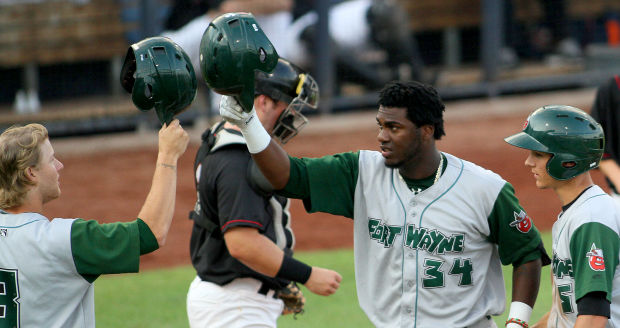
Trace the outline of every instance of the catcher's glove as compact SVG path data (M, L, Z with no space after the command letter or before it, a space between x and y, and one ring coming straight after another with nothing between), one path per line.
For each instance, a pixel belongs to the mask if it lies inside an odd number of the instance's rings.
M284 315L293 313L295 315L304 313L305 298L299 288L295 282L291 282L287 285L276 292L276 297L282 299L284 303L284 307L282 313Z

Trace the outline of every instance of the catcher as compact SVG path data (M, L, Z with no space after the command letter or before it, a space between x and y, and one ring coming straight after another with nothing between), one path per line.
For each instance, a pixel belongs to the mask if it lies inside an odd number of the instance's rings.
M236 126L223 121L203 133L202 142L195 159L196 207L189 215L194 222L190 243L190 254L197 276L190 285L187 298L187 310L190 327L239 327L254 326L275 327L280 314L302 313L305 300L296 283L304 284L310 291L320 295L330 295L338 289L341 277L337 272L305 264L292 257L295 241L291 226L288 198L273 195L270 184L266 181L252 160L240 131ZM318 90L314 79L286 60L276 58L272 69L256 70L256 76L239 73L237 62L251 60L235 58L235 47L255 47L256 53L273 50L268 43L258 47L253 43L248 43L244 36L254 31L252 16L231 14L215 19L205 33L201 53L202 62L218 64L216 71L226 73L219 76L219 81L243 87L243 94L255 108L265 129L283 144L291 139L308 121L301 113L304 108L315 109ZM235 30L221 37L218 31L232 26L245 31ZM212 77L211 73L203 66L203 76ZM204 42L213 36L214 42ZM231 24L239 19L241 24Z

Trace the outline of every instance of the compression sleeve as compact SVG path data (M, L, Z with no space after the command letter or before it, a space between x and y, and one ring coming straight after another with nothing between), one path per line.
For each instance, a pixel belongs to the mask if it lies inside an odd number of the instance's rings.
M610 318L610 307L611 303L606 299L606 293L602 292L590 292L583 297L577 300L578 315L587 315L602 316Z

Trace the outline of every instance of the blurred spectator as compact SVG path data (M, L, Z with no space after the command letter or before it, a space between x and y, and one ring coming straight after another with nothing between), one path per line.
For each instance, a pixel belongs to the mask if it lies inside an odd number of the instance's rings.
M422 62L414 39L409 28L409 19L405 10L392 0L354 0L342 1L332 0L329 10L329 34L337 72L336 76L338 84L344 81L355 82L370 88L381 88L384 84L393 79L410 80L421 80ZM314 48L318 15L315 10L318 0L297 0L293 9L294 21L287 34L286 42L288 58L305 69L316 72L313 61L314 56L318 50Z
M594 103L592 107L591 116L597 120L602 126L605 136L605 145L603 157L599 165L600 170L605 176L611 191L610 193L613 198L620 203L620 167L619 163L620 153L620 131L619 127L620 121L620 75L615 75L609 79L598 87Z
M164 26L165 30L170 31L178 30L195 18L208 12L210 7L217 7L221 0L176 0L172 3L169 15Z
M582 56L582 50L580 44L569 34L568 27L568 18L566 13L567 5L566 0L540 0L539 2L542 7L543 13L543 20L532 33L524 33L519 30L515 17L514 1L509 0L504 2L505 47L503 47L500 53L500 62L503 66L512 67L517 65L520 57L524 56L528 57L539 58L550 55L560 56L564 58L578 58Z
M171 39L187 52L195 69L197 78L201 80L202 74L200 67L199 50L202 37L210 22L217 17L225 13L236 12L249 12L253 14L263 31L267 35L281 57L286 57L286 48L284 44L284 32L291 25L293 0L176 0L171 10L169 18L166 24L167 30L161 35ZM214 92L207 92L207 100L209 108L208 116L216 114L221 95Z
M253 14L257 21L276 49L279 55L286 58L286 48L283 43L284 31L289 27L292 20L291 9L293 5L293 0L176 0L172 7L171 12L166 24L167 30L161 35L171 39L187 52L198 75L200 75L199 50L202 35L212 20L222 14L232 12L249 12Z

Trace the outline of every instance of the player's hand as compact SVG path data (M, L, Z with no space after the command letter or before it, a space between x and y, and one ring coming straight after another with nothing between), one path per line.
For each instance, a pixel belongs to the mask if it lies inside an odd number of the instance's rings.
M222 95L220 102L220 114L222 118L231 123L237 126L243 130L248 124L250 120L257 119L255 110L253 107L251 112L246 113L241 106L234 97L230 96Z
M330 295L336 292L340 285L342 278L340 274L334 271L328 269L317 267L312 267L312 271L309 279L305 284L306 288L307 288L312 292L319 295L326 296Z
M174 119L169 125L164 124L159 131L159 153L169 157L174 160L178 159L186 150L189 140L189 134L182 128L178 119Z

